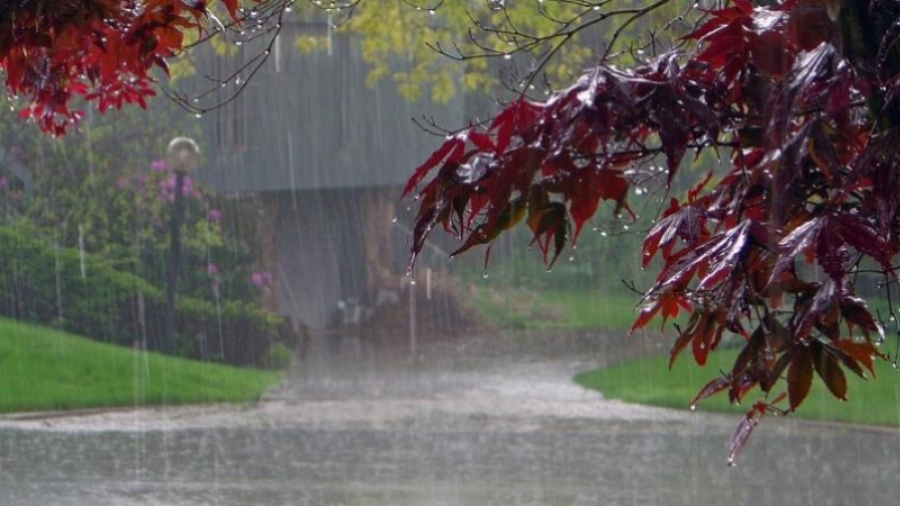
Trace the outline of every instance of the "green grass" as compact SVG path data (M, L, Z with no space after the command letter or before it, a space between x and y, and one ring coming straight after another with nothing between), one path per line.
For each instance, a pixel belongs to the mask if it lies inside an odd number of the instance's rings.
M720 370L730 370L738 350L725 350L712 353L705 368L697 367L689 353L680 356L672 370L667 369L668 356L657 356L614 365L609 367L580 373L573 378L576 383L586 388L601 391L604 397L640 404L686 409L698 391L704 384L718 375ZM848 402L841 402L833 397L817 376L810 395L792 416L808 419L857 423L887 426L900 426L900 377L890 364L881 361L876 366L877 379L862 380L848 371ZM747 395L743 406L732 406L727 403L727 392L699 402L697 409L701 411L744 413L752 403L759 399L760 393L756 391ZM785 383L779 382L779 391L783 391Z
M628 329L632 323L635 315L635 307L639 300L639 296L619 293L605 293L598 290L578 289L550 289L532 290L488 287L478 291L476 297L470 301L473 308L488 322L498 327L531 329L554 328L585 328Z
M635 316L635 307L641 298L635 294L614 294L604 293L598 290L554 290L545 292L540 295L542 302L560 310L562 315L555 325L577 328L594 328L625 329L630 328Z
M0 318L0 412L10 412L98 407L245 401L257 399L266 388L279 380L280 373L202 363L145 352L136 352L126 348L100 343L60 331Z

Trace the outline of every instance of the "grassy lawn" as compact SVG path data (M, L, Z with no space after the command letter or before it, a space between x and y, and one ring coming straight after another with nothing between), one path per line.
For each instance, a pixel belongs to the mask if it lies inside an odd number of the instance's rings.
M279 380L280 373L207 364L150 353L136 352L126 348L100 343L60 331L0 318L0 412L8 412L80 408L256 400L266 388Z
M701 387L719 374L719 370L730 370L738 350L725 350L712 353L705 368L698 368L688 352L679 357L671 372L667 367L668 356L657 356L619 364L606 368L584 372L575 376L574 381L583 387L600 391L607 398L618 399L628 402L685 409ZM814 380L812 391L804 403L793 416L808 419L849 422L887 426L900 426L900 375L886 362L877 362L877 378L864 381L848 371L848 402L841 402L833 397L818 377ZM699 402L697 409L701 411L744 413L758 397L752 393L745 397L745 406L732 406L727 403L727 392ZM781 383L779 393L786 387Z
M498 327L531 329L550 328L587 328L628 329L632 323L635 315L635 307L639 300L638 295L627 295L619 293L605 293L598 290L577 289L563 290L536 290L488 288L479 291L471 302L473 307L485 320Z

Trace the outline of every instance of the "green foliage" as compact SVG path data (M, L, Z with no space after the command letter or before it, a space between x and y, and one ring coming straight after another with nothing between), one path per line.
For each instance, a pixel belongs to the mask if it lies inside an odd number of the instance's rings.
M34 172L33 197L28 204L27 217L42 230L51 231L61 245L77 247L80 235L86 251L120 255L124 245L134 244L137 226L141 211L135 207L132 193L122 190L135 178L149 170L149 161L161 157L172 134L193 135L199 133L199 125L190 121L181 109L165 99L150 100L147 105L153 109L153 121L147 121L147 111L129 109L110 111L103 115L93 114L86 117L80 130L70 132L64 138L51 138L41 135L37 127L20 122L10 110L19 106L0 97L0 137L3 145L20 153L18 158Z
M26 219L31 225L30 231L61 247L71 247L102 255L112 261L117 269L130 272L159 286L165 285L169 245L174 177L159 160L172 133L199 134L199 126L168 100L150 101L153 108L153 121L147 121L146 112L128 109L86 118L80 131L71 131L65 138L52 139L41 135L36 127L20 124L6 108L0 107L0 144L17 153L16 158L32 169L34 176L32 195L5 222L17 216ZM179 293L187 296L212 299L216 287L222 297L251 301L260 294L249 282L252 263L249 249L223 220L228 217L220 205L203 186L190 182L187 194ZM252 229L244 236L253 237Z
M265 362L266 367L277 370L287 369L293 363L294 356L293 352L283 343L277 343L270 347L268 352L268 356Z
M266 388L277 382L280 376L276 373L197 362L95 342L65 332L0 318L0 407L0 412L8 412L80 408L212 402L238 402L258 399Z
M416 100L429 93L434 102L445 103L459 92L499 92L501 83L496 75L501 66L519 68L505 73L510 77L515 74L524 77L535 62L543 62L547 55L553 55L533 82L555 88L564 86L578 78L586 67L591 66L610 38L615 24L606 23L599 16L614 12L619 18L636 5L629 0L604 1L601 9L593 12L591 6L576 2L506 2L502 9L487 2L439 2L438 8L430 9L426 4L401 0L363 1L355 6L352 15L339 29L358 36L363 58L372 66L367 81L370 85L389 77L407 99ZM611 50L614 60L626 63L639 53L650 28L669 22L678 25L684 9L692 2L677 0L633 21L623 31L623 37ZM302 34L295 44L304 52L325 46L321 39ZM463 61L463 65L448 65L449 56ZM590 30L571 30L581 24L591 24ZM658 45L667 43L657 33L654 43ZM679 33L679 26L673 26L675 33Z
M486 32L476 32L481 48L465 35L472 26L472 16L485 24L506 28L514 24L518 29L538 37L549 36L561 27L550 18L560 19L573 16L579 9L563 2L555 2L540 6L535 2L512 2L505 12L488 9L485 2L443 2L438 9L412 8L410 2L399 0L362 1L354 8L352 16L338 27L339 31L357 36L364 60L372 66L367 81L371 85L384 78L392 80L402 95L411 100L418 100L424 93L439 103L446 103L459 92L495 90L499 83L485 58L468 59L463 67L447 64L447 57L434 49L439 46L454 55L456 47L468 55L496 52L500 55L513 50L513 45L502 37ZM564 47L548 69L548 79L555 83L567 82L576 77L593 53L594 49L571 42ZM324 37L304 34L296 38L295 45L303 53L328 47ZM560 43L560 39L549 39L546 43L536 45L531 52L535 56ZM321 14L313 10L298 9L297 16L313 18ZM548 15L541 15L538 9L543 9Z
M137 276L115 269L112 264L101 256L53 246L34 238L25 225L12 228L0 227L0 315L36 322L52 322L61 328L102 341L129 346L144 340L153 348L162 329L164 296L160 289ZM278 329L282 322L280 317L239 301L227 300L218 304L205 300L183 297L177 303L177 348L180 355L187 357L223 361L239 364L261 364L270 346L280 339Z

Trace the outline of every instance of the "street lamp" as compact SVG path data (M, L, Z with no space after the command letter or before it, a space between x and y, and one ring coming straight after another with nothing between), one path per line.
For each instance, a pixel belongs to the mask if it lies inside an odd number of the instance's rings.
M170 226L170 245L164 327L160 340L160 351L166 354L173 354L175 350L174 343L175 319L175 313L174 309L181 252L181 228L184 221L184 181L186 174L197 166L199 159L199 147L193 139L185 137L176 137L169 143L166 154L166 162L175 174L174 203Z

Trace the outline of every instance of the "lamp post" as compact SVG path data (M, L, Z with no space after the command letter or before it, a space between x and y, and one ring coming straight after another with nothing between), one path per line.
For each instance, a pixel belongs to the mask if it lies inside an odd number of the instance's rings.
M185 175L196 167L199 159L199 147L193 139L185 137L178 137L171 140L168 146L166 154L166 162L175 175L175 183L173 209L170 224L170 237L169 270L168 270L164 328L160 340L160 351L166 354L174 354L175 313L174 309L181 253L181 230L185 215L183 194Z

